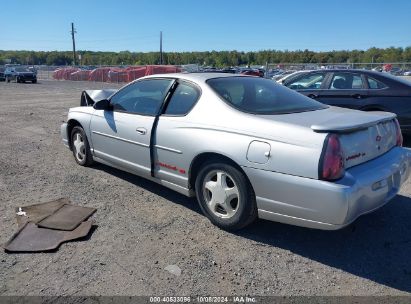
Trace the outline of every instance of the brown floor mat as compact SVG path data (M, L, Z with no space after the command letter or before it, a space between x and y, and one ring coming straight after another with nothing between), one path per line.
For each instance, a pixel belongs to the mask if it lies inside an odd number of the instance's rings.
M54 213L47 217L37 223L39 227L59 230L63 230L70 231L76 228L82 222L92 215L96 210L95 208L86 207L70 205L71 204L66 204L63 206Z
M48 202L24 207L16 208L16 217L17 223L19 228L24 226L28 222L38 222L54 213L64 205L71 202L66 198L62 198L52 201Z
M74 231L63 231L41 228L37 227L34 223L30 222L27 223L15 233L9 241L4 245L4 249L9 252L35 252L52 250L57 248L62 243L67 241L85 237L89 232L92 226L92 221L87 221L82 223Z

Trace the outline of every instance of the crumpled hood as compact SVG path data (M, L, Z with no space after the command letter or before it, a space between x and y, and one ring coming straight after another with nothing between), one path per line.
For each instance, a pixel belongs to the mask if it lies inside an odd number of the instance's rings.
M119 90L115 89L104 89L102 90L86 90L81 93L81 97L80 106L91 106L95 103L101 100L107 99L113 95L113 94Z

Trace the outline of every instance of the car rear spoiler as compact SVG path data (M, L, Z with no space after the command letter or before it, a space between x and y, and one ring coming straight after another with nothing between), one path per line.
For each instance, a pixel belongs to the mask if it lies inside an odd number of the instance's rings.
M344 115L344 119L338 120L333 119L311 126L311 129L316 132L321 133L331 132L338 133L347 133L359 130L364 129L377 124L381 122L392 120L396 118L396 114L388 112L362 112L358 111L356 114L356 112L348 113Z
M102 90L86 90L81 93L80 107L81 106L92 106L97 102L104 99L107 99L113 95L118 90L114 89L106 89Z

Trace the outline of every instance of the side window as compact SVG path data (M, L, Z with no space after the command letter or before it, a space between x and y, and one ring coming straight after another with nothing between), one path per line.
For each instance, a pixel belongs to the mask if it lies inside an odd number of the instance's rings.
M113 106L113 110L145 115L156 115L159 110L166 95L173 81L172 79L151 79L149 80L145 80L134 83L126 87L115 94L110 101Z
M320 88L325 77L325 73L316 73L314 74L308 74L293 80L289 83L286 84L287 87L291 89L299 90L310 89L320 89Z
M172 96L168 104L165 114L174 115L184 115L188 113L197 101L200 95L199 90L192 86L184 82L180 82L177 87Z
M368 85L370 89L382 89L387 87L386 85L379 81L373 78L369 77L367 77Z
M362 79L360 75L359 74L345 73L335 73L333 77L331 82L330 89L334 90L355 89L363 89L364 87Z

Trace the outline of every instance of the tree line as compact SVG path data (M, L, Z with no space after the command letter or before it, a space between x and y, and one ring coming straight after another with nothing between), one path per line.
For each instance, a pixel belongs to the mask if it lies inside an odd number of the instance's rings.
M379 48L370 48L366 50L348 50L316 52L308 50L287 51L269 50L265 50L249 52L233 51L176 52L163 52L163 63L172 65L195 64L207 66L221 67L245 65L261 65L267 63L373 63L402 62L411 62L411 46L403 48L401 47ZM136 65L159 64L160 56L159 52L131 52L127 51L115 52L105 52L83 51L79 50L76 55L81 55L81 61L77 58L77 64L97 66L100 65ZM0 50L0 64L10 63L32 65L73 65L72 51L12 51Z

